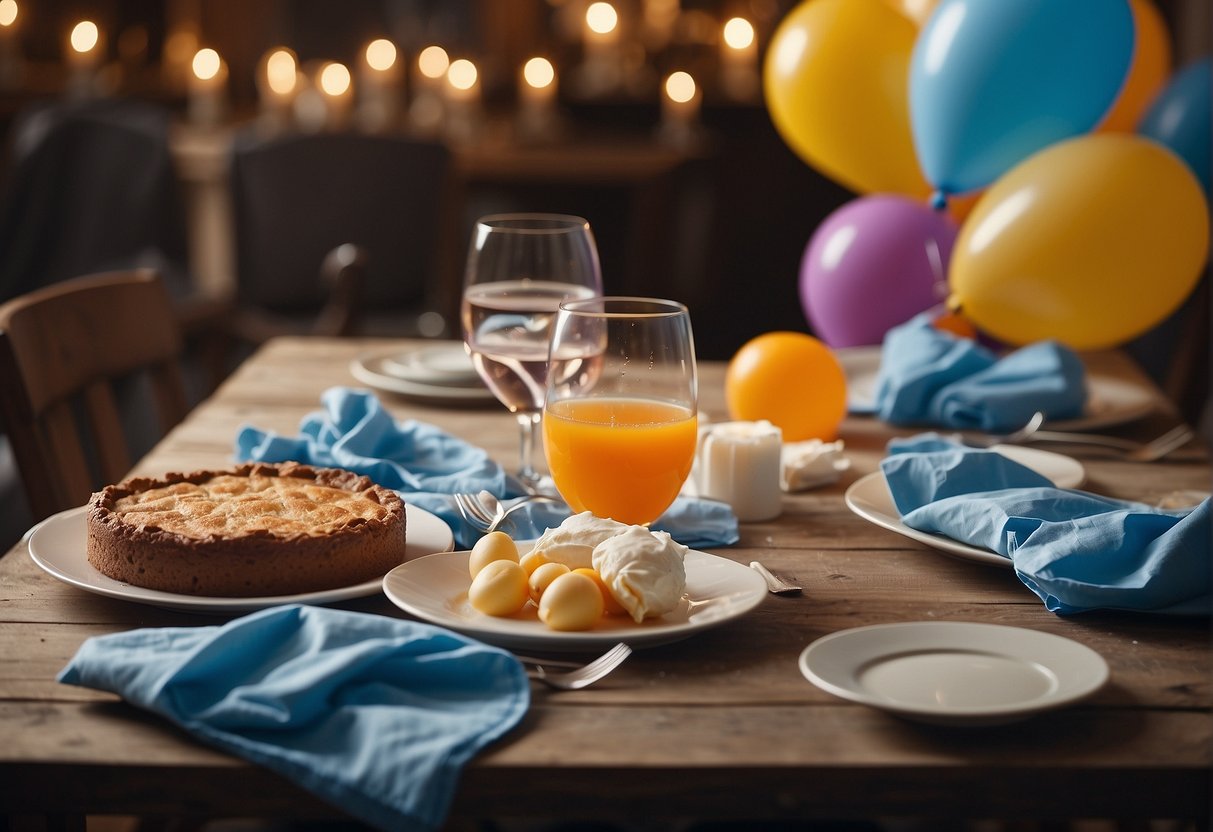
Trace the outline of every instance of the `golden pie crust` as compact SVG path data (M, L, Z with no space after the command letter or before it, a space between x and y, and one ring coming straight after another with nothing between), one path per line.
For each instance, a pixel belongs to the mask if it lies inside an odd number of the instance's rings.
M110 578L145 588L196 596L243 597L290 595L356 585L381 576L404 560L406 533L405 504L396 493L350 471L286 463L248 463L229 470L168 474L159 479L133 478L93 493L87 511L87 561Z

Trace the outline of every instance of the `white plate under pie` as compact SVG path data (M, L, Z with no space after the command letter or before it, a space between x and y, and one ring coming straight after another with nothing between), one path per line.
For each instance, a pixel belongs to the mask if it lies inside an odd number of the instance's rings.
M434 383L401 377L394 370L399 359L399 352L377 352L358 355L350 362L350 372L357 380L376 389L394 393L418 400L438 404L484 404L496 401L495 395L482 383L474 385Z
M1041 712L1069 705L1094 693L1107 682L1109 671L1106 661L1096 652L1070 639L1030 629L978 623L930 621L867 626L837 632L814 641L799 656L801 674L819 688L847 700L878 708L915 721L951 725L994 725L1017 721Z
M448 628L498 646L514 649L562 651L603 649L622 641L636 648L679 640L742 616L762 602L768 592L762 578L753 569L731 560L690 549L685 556L687 592L676 610L637 625L629 616L604 616L593 630L573 632L554 631L538 620L536 607L530 603L513 617L494 617L473 609L466 594L470 583L467 551L441 553L403 563L384 576L383 585L386 596L402 610L425 621Z
M1072 419L1047 421L1046 426L1051 430L1080 431L1093 430L1128 423L1144 417L1153 411L1157 404L1156 396L1150 388L1127 380L1087 371L1088 396L1083 415ZM835 353L843 367L847 380L849 407L855 413L870 413L874 410L876 381L881 359L881 346L862 346L837 349Z
M860 478L847 489L844 497L846 504L855 514L876 525L960 558L1008 568L1012 566L1010 559L994 552L966 544L941 535L925 532L909 527L902 521L882 472L876 471ZM991 449L1040 473L1060 488L1077 488L1085 479L1085 470L1081 463L1070 457L1034 448L1000 445Z
M87 560L85 515L88 507L78 507L49 517L32 530L28 541L31 558L42 569L57 579L92 593L177 611L210 614L244 613L282 604L326 604L377 594L382 588L382 577L355 585L314 592L279 596L239 597L193 596L138 587L107 577L95 569ZM427 511L406 503L406 544L404 558L416 558L436 552L450 551L454 546L452 530L444 521Z

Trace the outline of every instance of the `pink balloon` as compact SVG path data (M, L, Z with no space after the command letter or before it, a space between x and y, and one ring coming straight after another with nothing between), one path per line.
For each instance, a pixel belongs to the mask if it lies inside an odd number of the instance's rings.
M894 195L874 195L855 199L833 212L813 233L800 264L800 294L802 307L817 336L832 347L880 344L887 330L940 303L947 296L947 266L959 228L948 215L908 198Z

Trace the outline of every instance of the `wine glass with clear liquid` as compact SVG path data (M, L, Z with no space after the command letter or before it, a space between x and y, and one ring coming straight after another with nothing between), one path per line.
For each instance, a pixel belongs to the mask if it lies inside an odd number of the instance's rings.
M581 217L553 214L499 214L480 218L473 229L465 270L461 314L464 343L479 374L496 397L517 417L520 427L520 465L516 476L529 491L537 490L542 479L534 460L547 381L550 325L562 300L592 298L602 294L602 279L596 244L588 222Z

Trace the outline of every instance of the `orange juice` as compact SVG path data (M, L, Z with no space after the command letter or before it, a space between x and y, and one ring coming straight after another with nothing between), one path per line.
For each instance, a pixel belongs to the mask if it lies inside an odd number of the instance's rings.
M544 414L543 427L547 460L557 488L575 512L589 510L598 516L632 524L649 524L668 508L678 494L691 469L697 441L697 417L691 409L663 402L624 398L568 399L550 404Z

